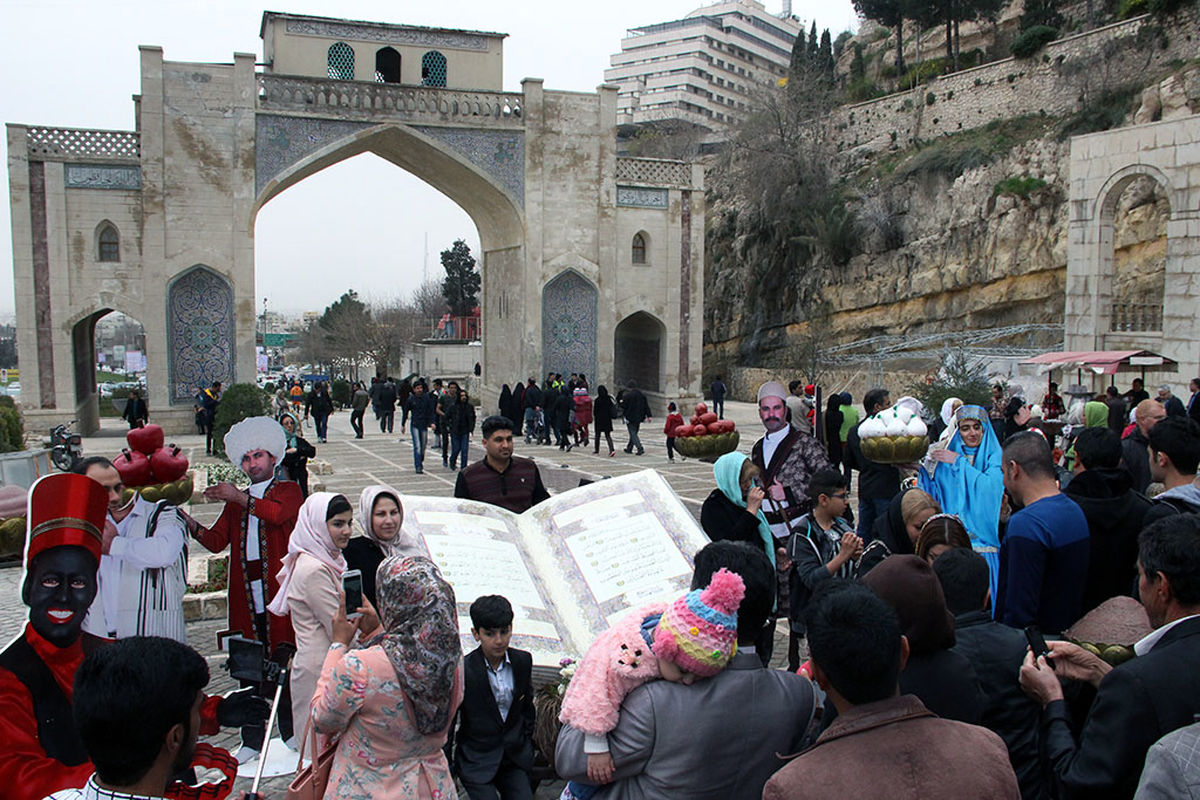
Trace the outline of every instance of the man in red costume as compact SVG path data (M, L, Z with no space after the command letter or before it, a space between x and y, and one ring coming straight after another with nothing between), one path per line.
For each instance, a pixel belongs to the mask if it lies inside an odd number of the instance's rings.
M252 417L235 424L223 439L229 461L240 466L252 483L245 491L225 481L205 489L206 499L225 502L222 514L213 526L207 529L185 513L189 533L207 549L217 554L229 547L228 617L230 629L248 638L266 643L272 659L284 665L294 650L294 636L290 618L271 615L265 610L280 587L277 578L304 497L300 487L294 482L275 479L275 468L286 451L286 436L279 423L268 417ZM243 749L236 755L243 762L258 755L266 731L260 726L249 726L242 729ZM292 737L289 696L285 689L279 712L280 735L286 741ZM272 695L274 686L260 687L266 697Z
M107 493L97 482L83 475L55 474L40 479L30 490L27 542L21 600L29 607L29 620L23 632L0 653L0 788L0 794L12 800L38 800L58 790L83 786L95 768L88 759L74 722L72 705L75 674L84 657L81 641L82 624L97 591L97 573L107 510ZM217 733L219 724L235 726L250 720L264 721L268 708L262 700L237 694L228 698L208 697L201 706L201 734Z

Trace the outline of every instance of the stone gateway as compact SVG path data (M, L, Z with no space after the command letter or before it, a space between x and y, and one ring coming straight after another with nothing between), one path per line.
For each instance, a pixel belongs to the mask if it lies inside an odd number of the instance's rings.
M255 378L254 230L257 213L273 196L326 167L364 152L374 153L426 181L458 203L475 221L481 240L483 332L482 384L490 404L500 384L551 371L586 372L594 385L637 379L657 408L667 396L699 395L704 247L704 176L698 164L616 156L616 87L601 85L595 93L548 91L539 79L525 79L520 93L501 91L503 34L363 22L266 12L262 25L264 67L256 71L255 55L235 53L231 64L167 62L161 48L142 46L134 131L103 131L8 124L7 130L22 407L33 428L77 417L84 433L99 426L94 339L96 321L115 310L139 320L146 330L148 399L156 421L172 432L192 429L192 396L213 381L248 382Z

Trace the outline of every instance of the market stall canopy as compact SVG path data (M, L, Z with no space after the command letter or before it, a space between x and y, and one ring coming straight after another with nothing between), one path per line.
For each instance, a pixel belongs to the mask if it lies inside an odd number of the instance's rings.
M1041 374L1052 370L1087 369L1097 374L1111 375L1121 372L1144 372L1148 369L1165 372L1178 372L1178 363L1170 358L1145 350L1125 350L1121 351L1063 351L1046 353L1024 360L1022 364L1037 365Z

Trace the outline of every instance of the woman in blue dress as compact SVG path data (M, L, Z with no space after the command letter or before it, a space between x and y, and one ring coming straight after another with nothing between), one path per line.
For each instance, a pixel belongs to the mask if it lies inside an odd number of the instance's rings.
M966 527L974 550L982 555L989 565L991 594L994 603L998 587L1000 543L998 529L1004 488L1001 461L1001 445L989 421L988 412L980 406L964 405L955 412L956 431L944 449L932 449L920 468L918 486L936 498L944 513L957 515Z

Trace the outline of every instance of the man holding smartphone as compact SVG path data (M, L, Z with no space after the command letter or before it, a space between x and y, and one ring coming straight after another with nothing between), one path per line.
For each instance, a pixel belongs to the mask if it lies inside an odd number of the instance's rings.
M1021 688L1042 705L1042 752L1065 798L1133 798L1149 747L1167 733L1191 724L1200 710L1200 675L1195 668L1200 659L1200 516L1179 514L1149 525L1140 535L1138 560L1139 594L1154 631L1133 645L1138 657L1114 667L1073 643L1058 641L1048 643L1053 664L1028 652L1020 671ZM1073 735L1060 679L1086 680L1098 690L1078 739Z
M221 517L208 529L181 510L191 536L211 552L219 553L229 548L228 616L230 629L240 631L243 636L266 643L272 659L282 664L295 652L295 637L289 617L267 614L267 607L279 590L278 576L304 497L298 483L275 479L275 467L286 451L286 438L281 424L266 416L248 418L234 425L224 438L226 453L232 463L239 464L251 482L246 490L224 481L204 489L206 499L225 502ZM266 729L260 725L244 727L242 733L244 748L238 755L242 762L254 757L261 748ZM281 704L279 721L281 737L286 741L293 735L289 701ZM267 695L274 692L271 686L259 687Z

